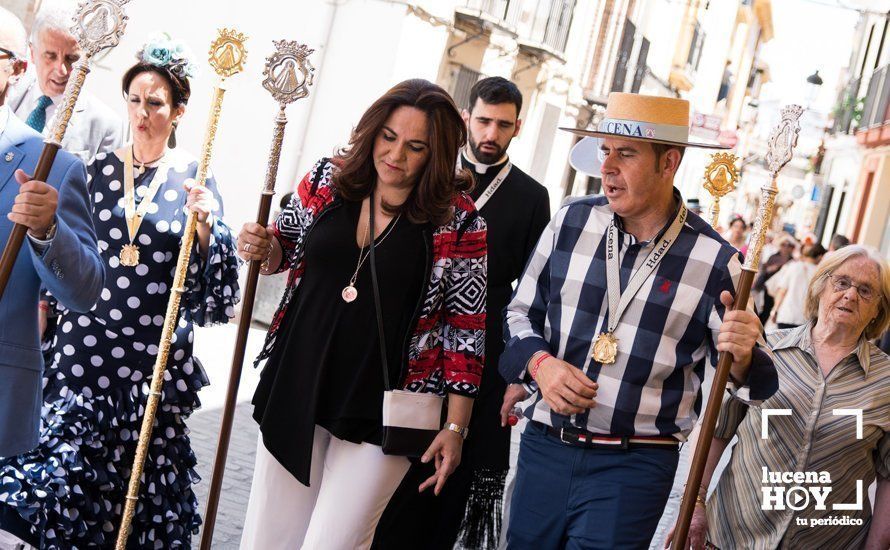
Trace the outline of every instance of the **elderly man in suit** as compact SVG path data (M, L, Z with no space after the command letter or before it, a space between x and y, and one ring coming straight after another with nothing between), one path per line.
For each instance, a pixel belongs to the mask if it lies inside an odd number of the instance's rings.
M30 450L37 442L41 403L41 385L43 362L38 344L37 305L41 283L69 307L77 311L88 311L98 298L104 283L104 269L98 252L86 187L86 173L83 163L73 155L60 150L46 183L30 179L42 150L42 137L18 119L4 103L8 88L24 71L25 32L19 20L7 10L0 8L0 213L0 243L6 243L15 222L28 227L27 238L19 254L4 294L0 300L0 456L10 456Z
M77 43L70 31L75 3L55 1L45 2L35 19L30 35L31 60L34 67L14 87L9 96L7 103L17 116L37 131L47 135L52 126L53 117L61 100L74 63L79 59L81 53ZM111 109L83 91L79 97L62 143L63 149L78 156L86 163L98 153L112 151L123 145L125 134L123 122Z

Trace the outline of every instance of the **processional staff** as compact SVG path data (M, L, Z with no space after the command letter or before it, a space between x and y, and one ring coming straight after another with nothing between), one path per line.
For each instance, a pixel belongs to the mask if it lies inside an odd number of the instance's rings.
M759 266L766 235L771 223L778 189L777 182L779 172L791 160L800 130L799 119L804 109L798 105L789 105L782 109L780 122L769 137L766 163L771 175L770 183L761 187L761 199L750 237L748 251L741 273L732 310L743 309L747 307L751 287ZM732 354L721 352L695 450L673 538L672 548L683 550L687 548L688 532L722 401L732 361Z
M116 544L116 550L125 550L133 516L136 508L143 469L158 405L160 400L171 341L177 324L181 297L185 290L185 285L197 224L197 215L190 211L187 217L159 346L133 466L132 465L125 505ZM246 56L244 44L246 36L234 30L221 29L211 47L209 63L213 67L219 78L214 90L208 123L195 181L197 185L204 185L208 170L221 113L225 79L242 71Z
M716 153L711 156L711 161L705 169L703 186L713 198L710 214L710 223L712 227L716 228L719 222L720 206L720 199L735 189L739 177L735 164L739 157L732 153Z
M79 4L74 16L71 31L82 51L82 56L74 65L60 104L56 112L50 135L44 142L44 146L32 179L45 182L49 175L56 155L62 143L77 100L90 70L90 61L100 51L117 46L124 32L128 18L121 7L130 0L87 0ZM0 297L1 299L27 232L27 226L15 224L0 258Z
M772 132L767 143L769 147L766 156L766 163L771 175L770 182L760 189L760 203L748 243L748 254L745 258L732 310L746 309L754 278L758 269L765 239L772 221L778 187L779 172L791 160L800 130L799 120L804 108L799 105L789 105L782 109L782 119ZM677 549L687 549L686 539L689 534L689 523L695 510L695 503L716 426L723 394L732 364L732 353L721 352L711 389L711 393L702 421L683 497L671 547Z
M277 175L285 127L287 123L286 110L287 105L309 95L309 87L313 82L314 69L307 58L314 50L296 41L274 41L276 51L266 59L263 84L280 106L276 117L270 154L256 222L264 228L268 222ZM258 261L251 261L244 292L222 421L206 511L200 548L206 550L211 547L222 481L224 473L236 402L259 274L262 264Z

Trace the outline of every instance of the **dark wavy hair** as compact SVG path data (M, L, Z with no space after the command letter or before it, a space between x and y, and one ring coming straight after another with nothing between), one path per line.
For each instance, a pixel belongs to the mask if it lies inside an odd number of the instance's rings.
M128 95L130 86L133 80L139 75L146 72L152 72L162 77L168 85L171 91L171 97L172 105L176 107L187 104L190 96L190 85L188 79L179 77L167 68L144 62L138 62L126 71L122 79L122 92L125 97Z
M468 170L456 171L455 165L460 149L465 145L467 137L466 127L452 98L440 87L424 79L411 79L400 83L390 89L367 109L352 133L348 146L338 151L336 161L339 167L333 178L333 185L346 200L359 201L369 196L378 179L373 157L374 143L386 120L395 109L402 106L414 107L427 114L429 157L407 200L401 206L383 205L388 214L402 213L413 223L430 223L441 226L451 220L453 200L458 193L471 189L473 180Z

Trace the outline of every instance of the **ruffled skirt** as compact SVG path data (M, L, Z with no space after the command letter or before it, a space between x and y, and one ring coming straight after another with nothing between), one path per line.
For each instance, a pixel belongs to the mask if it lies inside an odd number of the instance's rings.
M65 381L56 379L49 382L44 391L43 421L38 448L26 454L0 459L0 501L16 510L41 540L40 548L46 550L114 547L118 531L148 390L147 383L115 388L90 397L65 385ZM196 460L184 421L199 405L197 390L209 383L203 370L198 364L188 380L190 392L174 392L178 402L160 402L142 477L138 503L127 548L151 549L190 548L192 535L197 534L201 521L192 485L200 480L195 470ZM192 398L183 400L186 393Z

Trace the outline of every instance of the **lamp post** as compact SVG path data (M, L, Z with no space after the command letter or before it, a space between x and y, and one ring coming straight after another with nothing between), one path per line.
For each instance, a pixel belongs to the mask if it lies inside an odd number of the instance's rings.
M823 80L819 74L819 70L817 70L806 78L807 86L807 110L809 110L812 103L816 98L823 83Z

